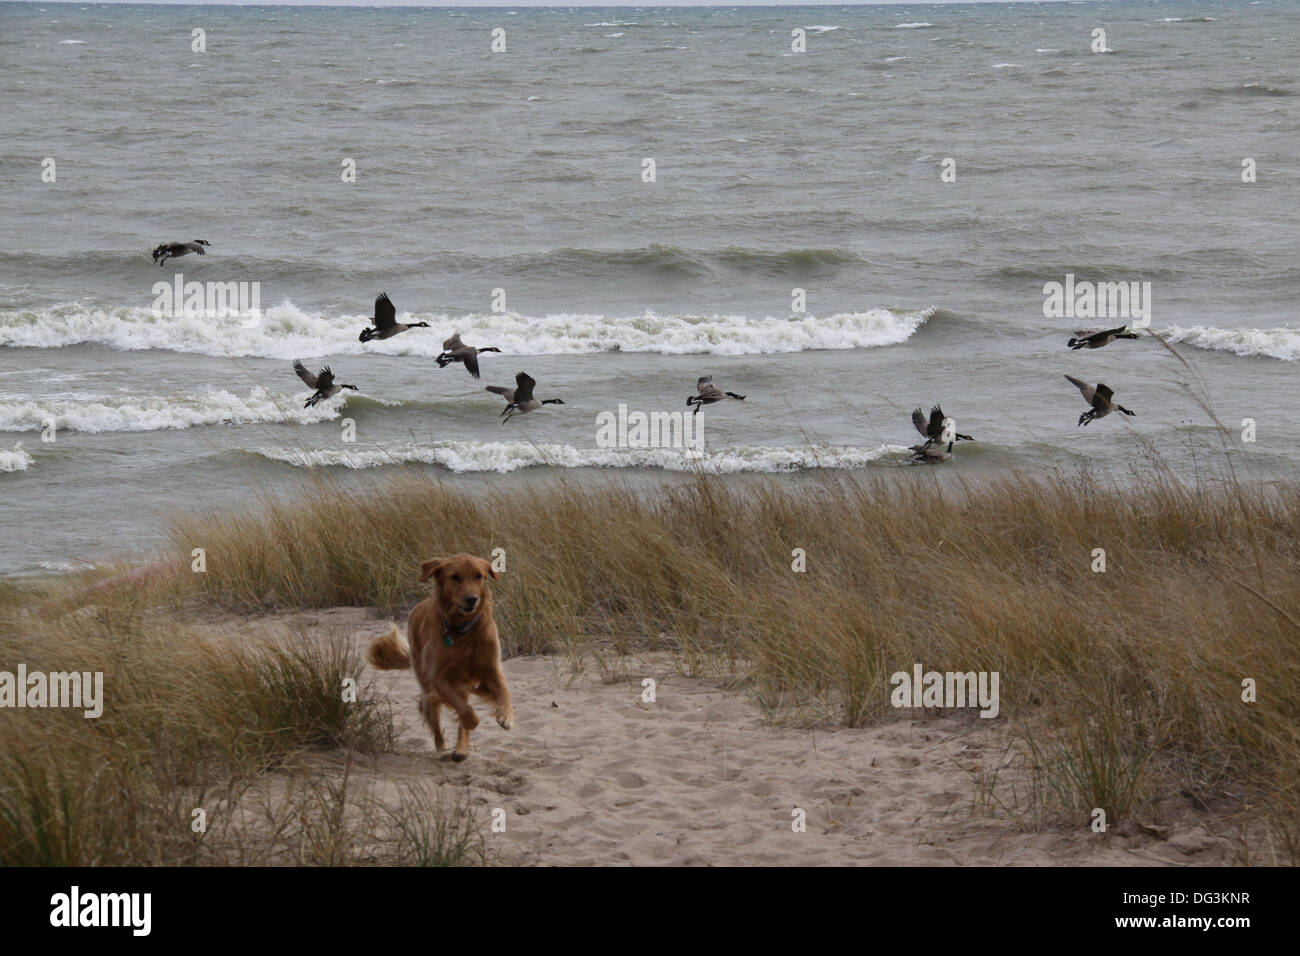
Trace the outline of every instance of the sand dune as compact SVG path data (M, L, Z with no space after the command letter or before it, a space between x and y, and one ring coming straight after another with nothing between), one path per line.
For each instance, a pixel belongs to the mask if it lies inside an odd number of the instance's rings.
M1081 828L1076 834L1022 834L1000 822L972 821L973 779L962 767L990 765L1004 758L1000 732L971 732L971 721L940 718L896 721L871 729L796 730L767 726L755 705L708 682L673 673L666 658L630 663L635 679L612 684L558 674L552 660L533 657L506 662L520 717L511 735L492 727L476 736L476 752L460 771L439 770L483 792L489 804L507 809L507 832L490 836L490 849L549 864L822 865L1134 863L1191 862L1191 858L1156 840L1111 835L1104 841ZM410 721L399 747L431 747L424 728ZM641 703L641 676L656 678L656 703ZM806 832L792 831L793 809L806 810ZM1189 847L1210 849L1211 840L1193 840ZM400 682L395 694L410 697L410 687Z
M999 780L1009 784L1023 773L1008 748L1006 723L947 717L895 718L873 727L801 729L770 724L750 698L707 679L683 676L665 654L616 661L623 679L604 681L594 668L577 675L558 657L518 657L504 663L518 715L513 732L500 730L482 707L469 761L458 765L439 759L415 709L416 684L410 672L377 672L372 676L394 705L400 732L396 753L362 758L356 772L382 799L412 777L471 789L492 859L505 863L553 865L1172 865L1230 863L1232 847L1193 825L1171 827L1159 838L1130 825L1100 837L1081 825L1025 833L1005 816L972 811L977 792L972 771L999 768ZM340 609L262 620L251 633L293 630L325 637L340 633L364 647L387 626L360 609ZM506 812L506 832L492 834L485 824L498 806ZM640 700L645 676L657 681L655 703ZM806 832L792 831L793 809L806 810Z

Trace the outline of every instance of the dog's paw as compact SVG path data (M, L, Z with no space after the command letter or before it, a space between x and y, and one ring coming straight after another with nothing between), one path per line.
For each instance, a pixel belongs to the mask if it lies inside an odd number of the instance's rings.
M453 752L450 756L451 760L455 762L461 762L467 759L468 755L467 753Z
M512 729L513 723L513 717L510 715L497 715L497 722L503 729L508 731Z

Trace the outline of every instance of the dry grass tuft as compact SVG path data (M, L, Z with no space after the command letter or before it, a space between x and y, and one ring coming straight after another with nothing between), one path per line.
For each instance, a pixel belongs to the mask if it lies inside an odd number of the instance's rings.
M182 625L171 610L146 610L138 592L117 601L100 591L101 603L66 612L71 595L23 592L0 607L0 661L12 674L20 661L29 672L103 672L102 716L88 720L83 709L7 709L0 724L0 864L55 866L393 862L408 863L431 857L404 846L399 829L380 839L361 821L381 818L390 808L372 801L347 800L348 776L305 770L303 760L315 751L382 752L393 749L394 729L390 713L364 675L362 656L348 642L329 640L244 645L238 633L206 638ZM249 820L249 798L277 783L299 797L282 803L270 823ZM455 819L422 821L418 825L441 827L463 843L474 826L458 805L446 806ZM435 860L458 862L470 856L453 841ZM344 702L344 678L357 681L355 701ZM405 822L408 811L398 807L393 820Z

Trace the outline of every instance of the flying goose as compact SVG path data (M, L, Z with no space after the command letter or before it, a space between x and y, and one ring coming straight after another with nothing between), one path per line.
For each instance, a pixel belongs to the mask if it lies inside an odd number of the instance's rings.
M1095 387L1067 374L1066 378L1079 389L1085 399L1092 407L1081 415L1078 422L1078 426L1084 426L1094 419L1103 417L1116 410L1133 417L1135 413L1112 401L1113 390L1100 382Z
M421 327L428 328L428 323L424 322L406 324L395 322L396 309L386 293L382 293L375 299L374 320L374 328L367 327L360 333L359 341L364 343L372 339L387 339L411 328Z
M1140 337L1137 333L1126 331L1126 325L1117 328L1098 332L1076 331L1076 337L1070 338L1067 343L1068 347L1074 350L1085 348L1092 349L1101 348L1119 338L1136 339Z
M508 403L502 413L504 424L516 412L523 414L539 408L546 404L565 404L561 399L537 400L534 395L535 380L525 372L521 371L516 374L516 387L510 388L499 386L486 386L486 390L503 396Z
M488 352L502 352L498 347L487 347L477 348L465 345L461 340L458 332L443 342L443 352L435 359L441 369L455 362L462 362L473 378L479 379L480 375L477 356L481 353Z
M926 441L922 447L927 447L936 442L945 444L961 440L975 441L971 436L955 432L955 421L944 414L940 406L935 406L931 408L928 421L918 406L912 413L912 421L914 426ZM943 438L945 431L951 429L951 437Z
M211 244L207 240L198 239L190 242L173 242L160 244L152 252L153 261L161 267L168 258L180 257L192 252L202 255L206 254L205 247Z
M313 406L323 399L327 399L337 394L343 389L360 390L354 385L335 383L333 373L328 365L314 375L306 368L300 360L295 360L293 368L298 377L309 387L317 391L305 401L304 408Z
M738 400L744 400L745 396L729 392L725 392L712 384L712 376L703 376L698 379L697 384L698 396L688 396L687 406L694 406L693 414L697 414L703 405L715 403L727 397Z

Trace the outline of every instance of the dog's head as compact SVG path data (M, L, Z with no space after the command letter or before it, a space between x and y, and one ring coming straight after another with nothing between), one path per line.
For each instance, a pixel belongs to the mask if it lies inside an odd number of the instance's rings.
M447 616L470 616L478 612L484 605L489 595L488 578L494 579L498 576L489 561L464 553L449 557L432 559L422 563L418 581L425 582L431 578L435 580L441 607Z

